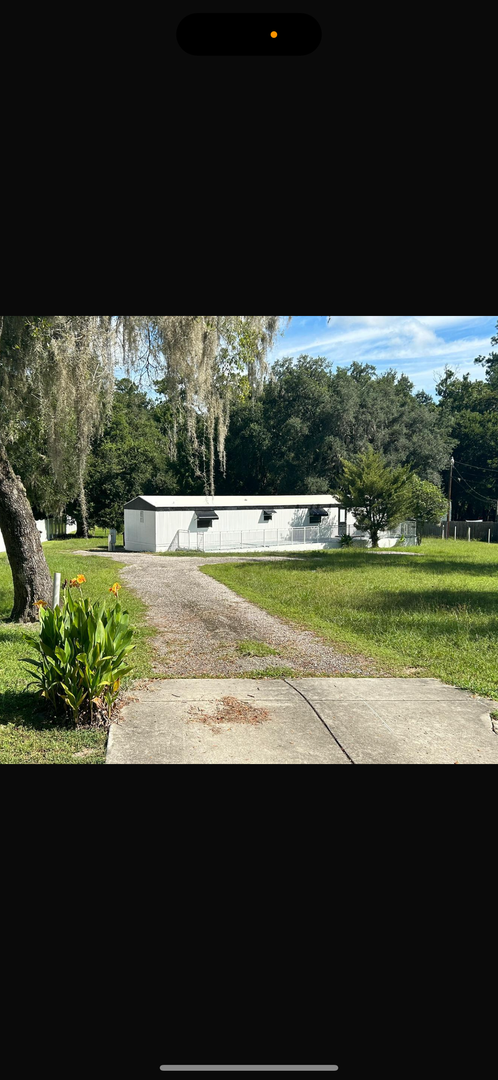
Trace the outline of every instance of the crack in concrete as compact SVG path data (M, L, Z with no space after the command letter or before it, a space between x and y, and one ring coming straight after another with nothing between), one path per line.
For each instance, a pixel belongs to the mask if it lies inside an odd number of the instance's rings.
M320 714L314 705L309 700L305 694L301 690L294 686L285 678L281 680L303 698L303 699L315 713L329 734L334 740L336 744L352 765L355 765L356 763L340 742L328 724Z

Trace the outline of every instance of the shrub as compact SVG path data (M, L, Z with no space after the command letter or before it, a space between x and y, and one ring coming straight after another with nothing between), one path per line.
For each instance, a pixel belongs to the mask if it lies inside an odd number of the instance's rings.
M96 725L108 722L120 691L121 680L133 670L125 660L136 646L132 644L134 629L129 626L129 615L122 608L118 600L120 586L116 584L111 590L117 603L109 611L105 601L93 603L81 596L81 586L86 580L81 577L72 581L69 589L65 587L62 605L53 610L39 601L41 629L39 638L35 642L30 635L23 635L38 654L38 659L24 658L23 662L33 667L34 680L28 686L36 686L40 697L51 704L56 718L62 716L71 717L75 725L87 724ZM70 588L79 590L74 595Z
M340 548L344 548L353 546L353 537L348 534L343 534L340 539Z

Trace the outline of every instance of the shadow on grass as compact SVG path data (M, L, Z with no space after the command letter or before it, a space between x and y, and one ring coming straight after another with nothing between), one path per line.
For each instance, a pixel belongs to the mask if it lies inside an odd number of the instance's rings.
M23 624L22 629L17 631L9 630L9 627L19 626L19 623L10 623L7 618L4 620L0 618L0 645L4 643L9 643L24 644L24 640L22 637L22 631L28 632L30 627L37 625L35 624ZM29 648L28 642L25 647Z
M407 591L385 591L371 592L367 595L355 597L354 608L381 615L396 614L409 620L412 613L425 614L432 621L436 621L439 616L444 619L448 614L479 619L476 629L481 633L498 633L497 591L451 590L436 587L424 588L417 592Z
M102 544L101 546L97 546L90 548L84 548L86 547L69 549L66 551L60 551L59 554L63 554L72 555L76 554L79 550L83 551L87 554L105 552L111 554L108 550L108 544ZM125 547L117 545L114 553L125 553Z
M49 710L44 707L34 694L27 691L6 691L0 694L0 726L10 724L39 731L49 730L53 731L59 729L72 730L62 723L60 719L54 722Z
M84 549L87 554L100 553L104 552L108 554L113 554L124 553L125 550L124 547L116 547L115 552L112 553L108 551L108 547L104 545L104 546L100 547Z
M464 559L454 558L449 561L443 559L439 560L427 557L418 560L408 555L404 560L394 553L353 553L345 551L332 555L314 554L297 556L291 561L264 564L266 568L271 567L280 572L290 572L315 570L320 569L332 573L339 573L344 570L368 569L388 575L394 568L412 574L431 573L441 576L455 576L459 574L489 578L494 576L498 577L498 561L494 563L471 562Z

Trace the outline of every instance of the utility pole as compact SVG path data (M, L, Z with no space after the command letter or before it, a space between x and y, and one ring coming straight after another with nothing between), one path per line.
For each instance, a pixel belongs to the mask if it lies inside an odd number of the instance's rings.
M447 523L447 530L446 539L449 540L450 532L450 527L452 508L452 494L453 472L455 461L454 457L452 455L451 462L450 474L449 493L448 510Z

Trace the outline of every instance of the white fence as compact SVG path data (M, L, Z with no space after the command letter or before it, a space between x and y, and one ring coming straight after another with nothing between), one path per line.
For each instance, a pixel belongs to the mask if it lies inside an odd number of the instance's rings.
M170 547L171 551L185 550L212 551L226 551L263 550L271 548L288 547L299 545L327 544L332 542L329 530L325 531L318 526L311 526L300 528L290 528L283 530L228 531L216 532L209 530L198 532L179 531Z
M449 538L451 540L480 541L488 543L494 543L498 542L498 522L485 521L479 522L455 521L450 521ZM423 526L422 532L425 537L432 536L447 540L447 521L443 524L439 525L428 524Z
M340 525L338 535L331 536L329 527L316 526L289 528L284 530L224 531L218 532L211 530L199 532L179 531L170 547L169 551L190 551L213 552L228 551L241 552L247 550L260 551L260 550L320 545L330 547L338 547L341 536L347 533L359 541L369 542L367 534L359 532L354 526ZM416 522L403 522L397 529L382 534L382 542L394 544L402 535L410 545L416 544Z

